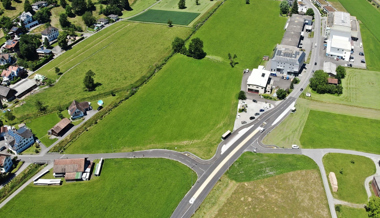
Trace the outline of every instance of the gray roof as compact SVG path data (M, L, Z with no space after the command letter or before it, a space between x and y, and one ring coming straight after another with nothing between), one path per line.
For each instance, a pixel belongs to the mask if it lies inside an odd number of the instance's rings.
M286 31L284 34L283 38L281 42L282 45L286 45L298 47L301 34L301 32L294 32Z
M98 22L108 22L108 19L104 18L101 18L96 21Z
M292 64L299 64L301 55L304 55L304 52L300 51L297 47L284 45L277 45L276 49L275 50L274 55L272 59L273 60L281 62L284 62Z
M31 89L34 88L38 85L36 85L36 81L32 79L26 79L24 80L23 80L14 85L13 85L12 89L13 87L17 92L16 96L19 96L25 94L23 93Z
M22 136L24 138L31 138L29 137L33 136L33 134L31 130L25 127L20 128L17 132L18 134L18 135Z
M15 91L13 89L3 86L0 86L0 96L7 97L8 97L8 96L10 93L12 89L15 93Z
M304 16L296 14L293 14L292 17L289 18L289 21L285 32L283 38L281 42L281 44L286 45L298 47L299 42L300 38L304 25L306 19L312 19L311 16Z
M54 27L51 27L51 26L47 28L40 33L43 35L48 35L54 31L58 31L58 29Z
M111 18L118 18L118 15L112 14L107 17Z

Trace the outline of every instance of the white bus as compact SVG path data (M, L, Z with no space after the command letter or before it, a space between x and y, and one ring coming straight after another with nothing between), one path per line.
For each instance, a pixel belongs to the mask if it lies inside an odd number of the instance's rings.
M228 138L229 135L231 135L231 131L229 130L222 135L222 139L225 140L227 138Z

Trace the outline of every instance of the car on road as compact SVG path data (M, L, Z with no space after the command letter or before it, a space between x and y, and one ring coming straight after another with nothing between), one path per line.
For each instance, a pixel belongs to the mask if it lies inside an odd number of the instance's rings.
M366 63L364 59L363 60L362 58L361 63Z
M253 99L252 101L255 103L257 103L257 100Z
M363 52L359 52L360 57L361 56L364 56L364 53Z
M253 116L252 116L248 119L253 120L256 118Z
M264 112L265 110L264 109L260 109L260 112Z
M6 149L5 145L4 147L3 145L0 149L0 151L2 151Z
M317 62L315 62L315 65L317 65Z
M259 116L261 114L259 113L255 113L255 116Z
M292 149L299 149L299 146L294 144L292 145Z
M300 91L303 91L303 88L301 88Z

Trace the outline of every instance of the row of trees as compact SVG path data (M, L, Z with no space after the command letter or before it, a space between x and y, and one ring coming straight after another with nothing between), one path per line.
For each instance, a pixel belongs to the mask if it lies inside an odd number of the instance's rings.
M198 38L195 38L191 40L190 44L188 49L186 49L184 40L178 37L176 37L172 43L172 48L174 52L183 54L196 59L201 59L205 57L206 56L206 52L204 52L203 47L203 41Z
M291 14L298 14L298 4L296 0L293 3L291 10L290 9L289 4L287 0L283 0L280 5L280 13L283 14L289 14L287 13L291 12ZM308 15L312 16L314 20L314 12L312 8L309 8L306 12L305 14Z
M315 71L314 75L310 80L310 85L311 89L315 91L320 94L330 93L331 94L342 94L343 90L343 86L342 88L341 84L336 85L332 84L328 84L328 74L326 73L322 70L317 70L319 71Z

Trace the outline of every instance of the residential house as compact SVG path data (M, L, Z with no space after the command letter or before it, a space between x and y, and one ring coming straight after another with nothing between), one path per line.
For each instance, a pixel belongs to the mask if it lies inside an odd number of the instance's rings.
M338 79L333 78L329 77L328 80L328 84L338 85Z
M16 90L13 89L8 87L2 86L0 86L0 98L2 101L9 102L13 100L14 99L15 99Z
M22 21L24 25L27 29L29 29L39 24L39 22L37 20L33 21L33 18L31 13L29 12L24 12L18 17L21 23ZM20 25L21 27L21 24Z
M21 33L22 35L22 32L21 28L17 27L18 26L13 26L8 34L10 36L13 38L20 35Z
M49 56L49 55L53 54L52 51L52 50L44 48L42 45L41 47L36 50L39 57Z
M100 24L105 25L109 23L108 19L104 18L101 18L97 20L97 23Z
M44 41L46 37L47 38L49 42L50 42L58 38L59 34L59 32L57 28L53 27L52 28L51 26L47 28L41 32L42 37L42 41Z
M265 70L264 66L259 65L257 69L253 69L247 81L247 86L248 92L259 94L270 93L271 91L271 87L273 82L270 78L270 71Z
M0 65L2 66L7 64L11 64L12 62L12 56L10 54L4 53L0 53Z
M8 50L12 52L14 52L18 50L19 46L19 41L15 39L11 40L7 40L4 45L3 48Z
M335 77L337 75L336 70L337 67L336 64L335 64L331 62L324 62L323 67L323 71L328 74L329 74L329 76Z
M71 122L68 118L64 118L52 128L48 131L48 134L51 135L57 136L61 136L72 126Z
M374 176L372 181L371 185L376 196L379 197L380 195L380 176Z
M119 19L118 15L116 15L112 14L107 17L114 21L118 21Z
M1 76L3 77L3 81L6 80L12 81L15 77L21 77L24 72L24 68L16 65L17 66L9 66L7 69L3 70Z
M306 13L308 9L307 5L303 2L301 1L296 2L298 3L298 13L302 15L306 14Z
M34 10L39 10L39 9L47 6L49 4L45 1L38 1L32 4L33 11Z
M92 109L89 102L84 102L78 103L78 102L74 100L70 106L69 105L68 111L69 115L70 115L72 120L75 119L81 118L81 117L85 116L87 111Z
M305 60L306 54L298 48L293 46L283 45L277 45L277 46L275 50L274 55L271 60L271 71L278 72L282 74L298 74L303 66Z
M5 173L9 172L12 167L13 163L10 155L0 154L0 171L1 173Z
M0 137L4 137L5 133L9 132L8 131L8 127L7 126L3 126L1 127L0 128ZM0 103L1 105L1 100Z
M327 39L326 52L326 56L331 57L335 59L342 59L346 61L349 61L351 55L351 51L353 48L353 43L351 40L351 19L349 13L336 11L336 12L328 14L325 35Z
M82 175L86 172L88 167L92 167L92 162L89 161L85 158L78 158L76 159L58 159L54 160L53 175L56 177L65 177L66 182L67 181L74 181L83 180Z
M25 127L22 127L21 129L15 130L10 129L4 136L6 145L7 145L10 150L17 155L18 154L22 152L34 144L35 141L34 136L31 130Z

